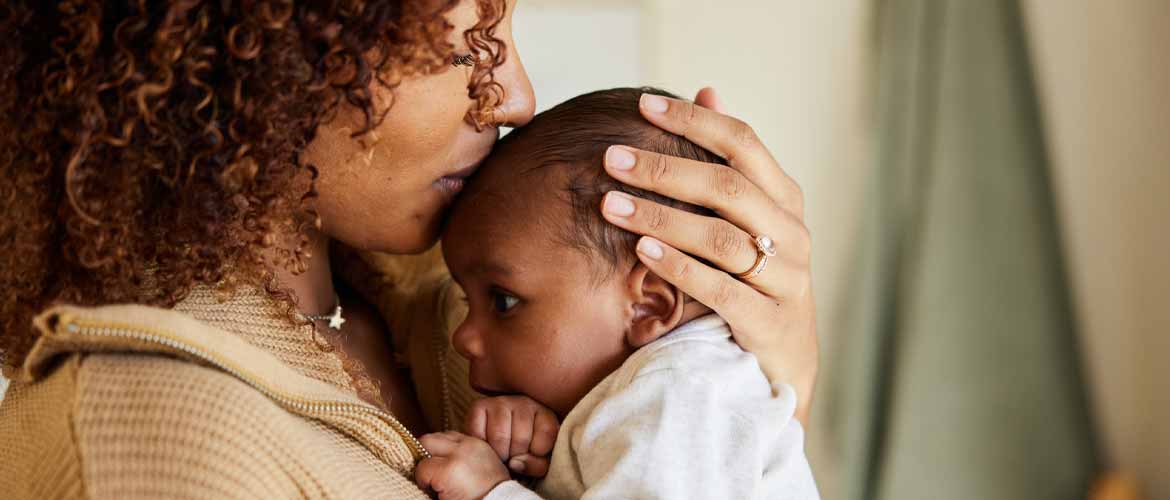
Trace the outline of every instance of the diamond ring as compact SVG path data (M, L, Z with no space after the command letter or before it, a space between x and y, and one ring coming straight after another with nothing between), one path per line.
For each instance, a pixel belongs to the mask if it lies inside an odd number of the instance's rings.
M750 279L762 273L767 264L768 258L776 255L774 241L769 236L763 235L752 237L757 250L757 258L753 266L748 270L735 276L741 279Z

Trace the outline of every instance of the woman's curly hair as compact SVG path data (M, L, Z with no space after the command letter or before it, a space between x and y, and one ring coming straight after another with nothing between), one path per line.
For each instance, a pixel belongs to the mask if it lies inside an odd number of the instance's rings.
M0 46L0 327L0 364L10 367L20 364L36 338L30 318L52 303L94 304L127 302L171 306L200 283L228 291L241 284L261 286L283 298L291 311L291 297L279 290L264 259L276 254L289 269L303 269L307 230L320 222L313 208L315 169L300 157L321 123L334 117L340 105L354 106L365 114L363 134L379 124L387 110L374 108L371 85L393 87L405 77L439 71L451 65L454 47L445 40L452 27L443 16L458 0L411 1L313 0L11 0L0 2L0 30L8 40ZM491 72L503 62L503 45L493 34L504 13L504 0L477 0L481 21L463 36L479 55L468 90L480 107L468 117L481 126L503 95Z

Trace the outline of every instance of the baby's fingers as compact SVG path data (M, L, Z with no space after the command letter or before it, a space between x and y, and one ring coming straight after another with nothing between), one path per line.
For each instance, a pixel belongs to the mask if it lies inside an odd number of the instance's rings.
M487 408L486 440L502 461L506 460L509 456L512 438L512 413L509 408L493 407Z
M487 424L488 418L486 401L482 399L473 403L467 415L467 421L465 427L465 433L470 436L487 441Z
M432 457L422 461L415 467L415 476L416 484L423 490L434 490L441 489L440 485L442 482L441 476L445 476L446 468L449 463L448 459L441 457Z
M550 463L549 459L545 457L540 457L527 454L523 454L512 457L508 462L508 467L514 473L536 478L540 478L547 475Z
M508 457L514 457L529 452L529 446L533 438L535 422L535 412L528 409L517 408L512 410L511 417L512 428Z
M535 456L546 457L551 454L559 432L559 423L555 415L550 411L545 410L536 412L532 436L528 451Z

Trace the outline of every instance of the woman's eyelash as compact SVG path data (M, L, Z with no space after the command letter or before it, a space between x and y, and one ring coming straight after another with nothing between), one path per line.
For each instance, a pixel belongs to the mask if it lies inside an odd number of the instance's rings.
M477 62L477 57L473 54L470 53L466 54L457 54L452 56L452 65L457 67L460 66L474 66Z

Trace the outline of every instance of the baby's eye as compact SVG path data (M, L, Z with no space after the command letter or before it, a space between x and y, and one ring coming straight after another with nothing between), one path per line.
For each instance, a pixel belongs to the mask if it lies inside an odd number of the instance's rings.
M500 291L492 291L491 294L493 309L498 313L506 313L519 303L519 299L513 295Z

